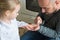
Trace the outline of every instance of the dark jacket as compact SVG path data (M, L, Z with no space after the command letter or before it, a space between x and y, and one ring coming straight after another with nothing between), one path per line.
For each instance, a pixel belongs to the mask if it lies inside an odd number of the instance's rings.
M45 15L47 14L43 13L40 12L38 16L40 16L42 19L43 20L44 24L40 26L39 32L49 37L54 39L55 40L60 40L60 10L56 12L54 12L54 13L50 15ZM44 22L44 21L45 21L46 22Z

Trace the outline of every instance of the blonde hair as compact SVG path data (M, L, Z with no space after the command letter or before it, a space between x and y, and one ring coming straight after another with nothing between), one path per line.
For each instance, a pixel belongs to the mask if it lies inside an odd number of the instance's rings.
M15 8L13 7L17 4L20 4L19 0L0 0L0 15L4 13L6 10L11 10Z

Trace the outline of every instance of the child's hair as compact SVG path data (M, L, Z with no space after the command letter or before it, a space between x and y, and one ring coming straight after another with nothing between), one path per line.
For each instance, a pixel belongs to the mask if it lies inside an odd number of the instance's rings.
M16 5L16 4L20 4L19 0L0 0L0 15L1 15L7 10L13 10Z

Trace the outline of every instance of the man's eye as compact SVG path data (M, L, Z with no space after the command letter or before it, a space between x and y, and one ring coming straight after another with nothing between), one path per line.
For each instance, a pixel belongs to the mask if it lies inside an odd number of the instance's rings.
M49 9L48 7L47 9Z

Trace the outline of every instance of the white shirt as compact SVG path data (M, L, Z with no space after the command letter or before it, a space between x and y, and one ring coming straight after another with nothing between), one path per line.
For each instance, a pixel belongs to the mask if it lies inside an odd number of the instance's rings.
M20 22L16 20L11 20L11 24L8 24L2 21L0 21L0 40L20 40L19 34L18 27L26 26L28 24L22 21Z

